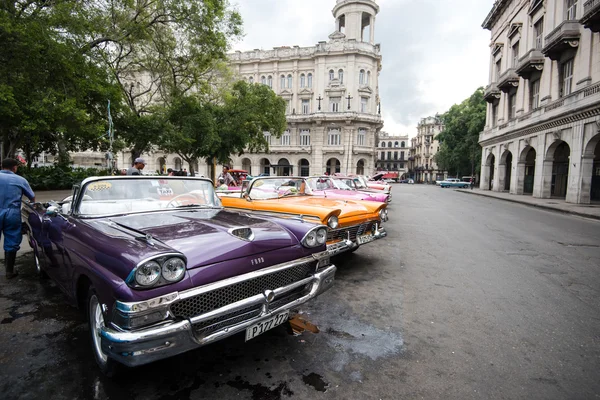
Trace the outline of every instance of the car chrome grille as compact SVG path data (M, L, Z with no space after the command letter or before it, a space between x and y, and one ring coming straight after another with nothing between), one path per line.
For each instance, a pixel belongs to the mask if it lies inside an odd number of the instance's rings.
M348 232L350 232L350 241L356 241L357 236L365 234L372 231L376 222L371 221L366 223L336 230L332 230L328 232L327 241L338 240L344 240L348 239Z
M200 294L196 296L174 302L170 307L170 311L175 317L184 318L191 318L253 296L259 294L263 293L267 290L272 290L289 285L305 278L315 271L316 262L311 262L298 265L266 275L261 276Z

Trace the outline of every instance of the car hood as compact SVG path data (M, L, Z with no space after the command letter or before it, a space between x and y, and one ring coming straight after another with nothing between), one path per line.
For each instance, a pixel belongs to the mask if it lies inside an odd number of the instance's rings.
M327 198L317 196L305 195L306 196L288 197L276 200L265 200L268 201L277 201L281 205L289 205L291 209L295 205L316 206L330 208L332 209L337 208L341 210L341 212L338 218L341 220L353 217L364 216L367 214L378 212L378 205L371 202L359 200L350 200Z
M187 257L189 269L243 257L246 257L295 245L299 242L296 237L286 229L276 223L263 219L255 218L235 212L211 209L212 210L190 210L160 213L149 213L107 218L96 222L97 228L104 230L109 229L124 234L129 234L135 238L145 235L151 235L151 241L158 242L156 247L162 247L165 253L170 250L182 253ZM230 232L236 228L250 228L254 235L253 241L249 241L239 238Z

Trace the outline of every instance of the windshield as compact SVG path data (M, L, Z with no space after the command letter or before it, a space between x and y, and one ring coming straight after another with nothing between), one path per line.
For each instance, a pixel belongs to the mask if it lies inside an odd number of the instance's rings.
M285 177L271 178L265 177L263 178L255 178L252 183L249 193L250 199L275 199L292 196L301 196L313 193L303 178L289 178Z
M307 178L306 181L311 189L314 190L323 190L336 189L336 187L332 179L328 178Z
M336 186L340 189L345 190L352 190L354 189L354 185L352 180L350 179L343 179L345 180L339 179L335 179L334 182Z
M365 182L360 178L362 177L354 177L353 180L355 184L358 189L363 189L367 188L367 186Z
M149 178L145 177L135 178L114 178L108 177L104 179L91 181L84 186L78 212L84 216L95 216L136 212L144 212L178 208L221 207L221 204L210 181L191 178Z

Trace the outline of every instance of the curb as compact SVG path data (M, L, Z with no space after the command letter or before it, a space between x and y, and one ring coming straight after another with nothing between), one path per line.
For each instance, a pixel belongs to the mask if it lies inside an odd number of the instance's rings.
M456 191L461 193L465 193L479 196L489 198L515 203L546 210L560 213L574 215L582 217L596 220L600 220L600 215L596 215L583 213L577 211L573 211L552 207L547 205L531 203L526 202L515 199L498 197L489 195L482 193L465 190L461 190L457 189Z

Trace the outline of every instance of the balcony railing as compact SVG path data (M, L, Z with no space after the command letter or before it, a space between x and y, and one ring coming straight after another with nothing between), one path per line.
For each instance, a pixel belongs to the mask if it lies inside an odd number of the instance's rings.
M528 80L533 72L543 70L545 58L541 51L535 49L531 49L520 59L516 69L516 73L521 77Z
M503 92L507 93L513 88L517 87L519 83L519 77L513 68L509 68L500 77L498 81L498 88Z
M545 41L546 44L542 51L546 57L548 57L553 60L558 60L563 53L569 49L579 47L580 29L580 21L568 20L562 23L546 36Z
M589 29L593 32L600 32L600 0L589 0L585 2L583 7L584 9L583 16L580 21L584 26L584 27Z
M354 120L358 120L362 122L369 122L379 124L383 123L380 115L347 111L335 112L325 111L323 112L316 112L308 114L295 114L287 115L286 118L288 122L300 122L312 120L333 120L337 121Z

